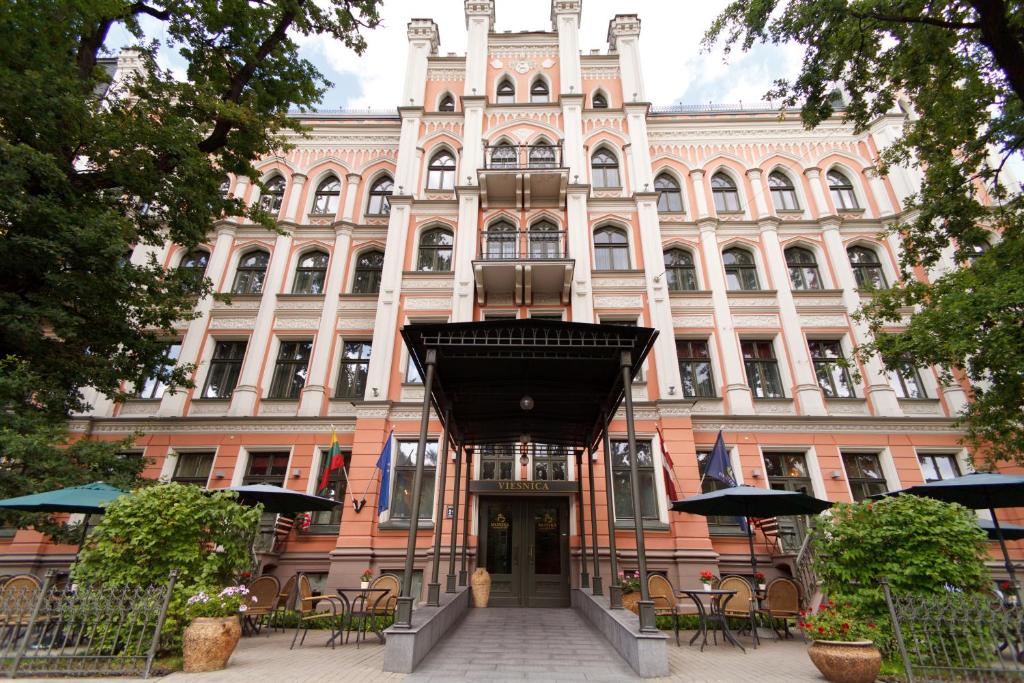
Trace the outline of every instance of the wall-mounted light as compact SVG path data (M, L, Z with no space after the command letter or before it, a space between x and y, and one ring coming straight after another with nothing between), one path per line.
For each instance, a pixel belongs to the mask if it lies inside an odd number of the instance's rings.
M761 472L759 468L754 468L751 470L751 474L752 478L757 479L761 477Z
M837 480L841 478L841 472L838 470L832 470L830 474L831 478L835 480Z
M372 389L372 393L373 397L378 397L379 395L379 390L377 387L373 387Z
M299 468L294 468L292 474L293 478L299 478L301 474L301 469Z
M217 479L222 479L226 476L225 475L223 471L217 470L219 471L215 471L214 476Z
M676 391L676 387L674 385L670 385L668 391L669 395L675 395Z

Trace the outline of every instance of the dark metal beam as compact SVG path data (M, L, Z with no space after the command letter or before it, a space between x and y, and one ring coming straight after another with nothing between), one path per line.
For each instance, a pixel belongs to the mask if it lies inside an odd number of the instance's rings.
M579 533L581 549L581 556L580 565L581 569L580 580L582 588L589 588L589 574L587 566L587 557L586 534L584 515L583 479L582 472L582 449L576 449L576 469L578 500L578 511Z
M609 536L610 572L611 583L609 587L609 604L611 609L622 609L622 587L619 581L618 573L615 531L615 515L612 494L613 479L612 474L612 458L609 432L606 424L604 431L603 439L604 465L606 488L606 500ZM607 419L610 424L611 416Z
M593 449L588 449L587 455L589 490L590 494L589 499L591 523L593 560L594 572L592 582L592 595L603 595L603 590L602 579L600 571L600 563L597 530L596 509L594 483L594 453Z
M440 451L438 455L440 460L440 467L438 475L439 481L435 515L435 534L432 559L432 566L431 581L428 585L428 597L427 602L428 606L438 606L440 593L439 569L444 513L445 494L447 479L447 470L449 443L449 428L451 414L449 409L445 416L443 433Z
M446 579L446 593L454 593L456 589L456 578L455 569L457 536L459 515L461 474L461 466L464 447L460 443L456 449L456 457L454 471L454 486L453 509L450 536L449 563Z
M471 499L470 492L470 488L472 457L472 451L466 448L465 455L466 462L465 485L465 502L463 516L461 558L461 565L459 575L459 586L463 587L467 586L468 579L467 564L468 528L469 528L470 504Z

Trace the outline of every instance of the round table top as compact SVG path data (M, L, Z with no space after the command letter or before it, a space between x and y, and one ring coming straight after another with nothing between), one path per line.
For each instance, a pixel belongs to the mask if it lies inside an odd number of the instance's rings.
M377 592L390 591L390 588L383 588L379 587L375 588L369 587L365 588L359 587L337 587L335 590L338 592Z
M703 589L681 589L676 592L682 594L691 595L695 594L702 595L734 595L738 591L734 590L713 589L709 590Z

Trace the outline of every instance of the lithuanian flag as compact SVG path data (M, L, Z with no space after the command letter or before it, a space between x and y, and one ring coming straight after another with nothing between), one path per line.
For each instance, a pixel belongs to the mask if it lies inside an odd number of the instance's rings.
M331 441L329 450L327 454L328 464L324 471L323 475L318 487L317 492L321 491L327 487L331 472L335 470L344 468L344 457L337 439L336 432L332 429Z

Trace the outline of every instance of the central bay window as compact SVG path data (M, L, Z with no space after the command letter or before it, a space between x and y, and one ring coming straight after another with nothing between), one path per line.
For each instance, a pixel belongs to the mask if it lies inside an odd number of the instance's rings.
M879 455L872 453L842 453L842 459L849 483L853 500L857 502L878 494L885 493L888 489L880 464Z
M338 210L341 185L337 177L331 176L320 183L314 195L314 199L311 214L320 215L334 216Z
M739 248L731 248L721 252L727 281L727 288L734 291L753 290L760 289L754 257L749 251Z
M612 459L614 508L616 520L632 522L634 513L631 483L631 472L628 441L611 441ZM641 499L640 504L643 520L659 520L652 445L649 440L636 440L637 460Z
M372 346L369 341L352 341L343 343L343 348L336 393L336 398L362 400L365 392Z
M714 203L717 212L732 213L736 213L741 211L738 192L735 182L727 175L721 172L713 175L711 179L711 185Z
M268 399L297 399L304 385L306 377L312 342L308 341L282 341L280 345Z
M269 261L269 253L260 250L250 252L241 257L236 271L234 283L232 289L232 294L261 294Z
M594 234L595 270L629 270L629 253L627 237L625 231L617 228L605 226L596 230Z
M189 452L187 453L177 453L177 460L172 478L173 482L203 487L207 486L214 459L214 452Z
M165 383L154 372L154 375L146 379L137 391L137 397L143 399L158 399L162 397L167 387ZM181 343L176 341L167 344L166 346L161 365L161 370L165 372L171 372L175 366L181 350Z
M808 340L808 344L812 361L819 386L826 398L854 398L855 394L849 372L845 364L845 360L840 341L836 340Z
M485 233L486 259L512 259L518 257L518 234L516 228L507 221L501 220L489 225Z
M592 181L593 187L597 189L616 188L621 187L618 161L614 155L606 149L603 148L596 151L592 156L591 161Z
M545 103L549 102L549 89L546 83L540 78L538 78L531 87L530 94L530 101L533 103Z
M560 238L557 227L549 221L542 219L532 224L528 232L530 257L542 259L558 258L561 254L560 249Z
M506 78L499 83L496 93L496 104L511 104L515 102L515 90L514 86L510 80Z
M296 270L292 293L297 294L303 294L318 295L323 293L324 289L329 258L327 253L319 250L310 252L300 257Z
M592 98L591 103L592 108L597 109L608 109L608 101L606 96L602 92L598 91L593 94Z
M659 212L682 212L683 210L681 191L679 185L672 176L666 173L662 173L655 178L654 185L655 191L659 192L657 207Z
M545 141L541 140L530 146L528 155L530 168L554 168L556 165L556 159L555 148Z
M677 355L682 385L682 393L685 398L711 398L715 397L714 381L707 341L696 340L676 340Z
M455 179L455 160L453 155L447 150L442 150L434 155L431 159L428 166L427 183L426 190L450 190L454 189Z
M874 250L860 246L852 246L847 251L857 285L860 289L884 289L888 286L880 260Z
M383 252L373 250L362 253L357 259L353 284L353 293L364 294L375 294L379 292L381 282L384 256Z
M754 398L765 399L778 399L785 398L777 360L774 353L774 347L771 341L758 340L742 341L741 346L748 386L751 390Z
M418 441L399 441L394 471L394 490L390 507L392 520L411 520L411 504L418 449ZM426 444L422 485L419 510L419 520L428 520L432 519L435 475L438 453L436 441L429 440Z
M441 99L438 106L438 111L443 112L455 112L455 102L453 96L447 92Z
M428 272L450 272L452 265L453 236L450 230L440 228L423 231L419 241L419 246L417 270Z
M203 398L220 399L230 398L237 383L245 353L247 345L246 341L220 341L216 343L214 351L202 396Z
M789 273L792 289L802 291L823 289L819 270L814 253L808 249L797 247L791 247L785 250L785 257Z
M667 284L669 291L694 291L698 289L695 265L691 252L676 248L665 250L663 255Z
M276 176L265 184L266 190L264 194L260 197L260 209L273 215L278 214L281 210L286 183L282 176Z
M392 196L394 184L391 176L382 176L373 185L370 190L367 210L367 214L371 216L386 216L390 214L390 197Z

